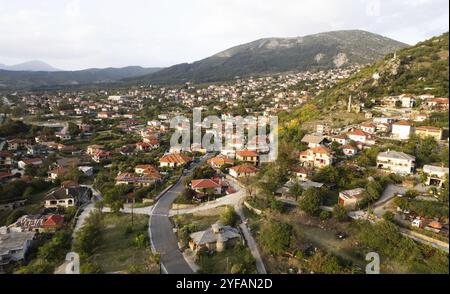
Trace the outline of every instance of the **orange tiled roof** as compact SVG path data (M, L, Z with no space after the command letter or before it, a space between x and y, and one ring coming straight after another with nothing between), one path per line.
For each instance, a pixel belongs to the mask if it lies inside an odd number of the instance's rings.
M218 188L222 186L218 183L210 179L201 179L199 180L193 180L191 181L191 185L192 189L205 189Z
M252 165L248 164L244 164L242 165L237 166L230 168L233 170L238 173L242 174L247 174L256 173L257 169Z
M254 151L250 150L240 150L242 151L237 151L237 156L246 157L257 157L258 155L258 153Z
M185 164L191 161L192 159L189 157L183 154L179 153L174 153L172 154L168 154L163 156L160 160L160 162L167 163L172 163Z

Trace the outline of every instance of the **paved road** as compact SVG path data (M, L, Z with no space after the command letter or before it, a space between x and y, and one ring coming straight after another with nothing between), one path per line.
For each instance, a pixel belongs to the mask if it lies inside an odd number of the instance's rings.
M237 213L240 217L242 222L240 225L241 231L242 231L248 247L250 250L252 255L255 259L257 270L259 274L267 274L267 272L262 259L260 253L258 249L257 244L252 235L245 221L245 217L242 209L243 207L243 199L239 204L235 206L235 209Z
M178 246L178 242L177 238L173 232L173 226L169 219L169 212L173 202L183 190L183 180L191 174L192 169L196 166L201 164L211 157L207 156L202 158L198 165L193 165L186 175L185 175L155 203L151 212L149 220L149 234L152 246L152 250L161 254L161 262L167 273L172 274L193 274L194 272L184 258Z

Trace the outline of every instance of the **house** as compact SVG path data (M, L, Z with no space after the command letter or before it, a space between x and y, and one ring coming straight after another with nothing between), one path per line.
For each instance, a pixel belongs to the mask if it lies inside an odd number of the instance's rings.
M377 128L377 127L374 123L370 122L366 122L362 124L361 125L361 130L369 134L374 134L376 132Z
M38 167L42 165L43 163L43 161L41 159L37 158L33 158L31 159L24 159L18 162L18 167L21 169L25 169L27 165L33 166L34 167Z
M20 232L38 232L53 231L62 227L64 223L64 216L56 214L52 214L50 215L26 215L22 216L14 223L7 228L11 231Z
M80 205L83 200L83 198L92 196L92 191L86 187L82 187L72 183L65 182L61 187L54 188L47 193L44 199L44 204L45 208L49 208L66 207L64 208L72 207Z
M316 127L316 131L317 133L322 135L325 134L329 134L331 131L331 129L329 125L327 124L317 124Z
M375 141L372 135L368 133L358 129L353 129L353 130L349 132L346 134L348 138L349 139L353 141L362 143L368 145L375 145L376 142Z
M358 151L357 148L351 145L345 145L341 147L341 148L345 156L350 157L352 157L356 155Z
M436 233L441 233L439 232L443 229L443 225L442 224L438 222L433 220L426 226L425 225L425 230L432 231Z
M387 133L391 132L391 125L387 123L378 123L376 126L376 132L381 133Z
M160 180L160 178L154 177L151 175L144 174L128 173L119 173L115 179L117 185L125 184L126 185L132 185L136 187L147 187L152 185L158 181Z
M415 128L415 135L422 138L428 137L432 137L436 140L438 141L442 139L443 134L443 130L441 128L429 126L420 126Z
M4 151L0 151L0 168L4 167L8 167L12 165L13 163L13 154L10 152Z
M225 226L220 224L213 224L210 229L203 231L197 232L190 234L190 239L189 246L192 251L196 251L202 248L205 248L212 251L222 252L228 247L232 246L241 240L241 236L238 229L229 226Z
M93 167L89 166L80 166L79 165L78 170L82 172L85 176L90 177L93 175L94 171Z
M192 160L193 159L181 153L170 153L172 154L167 154L160 158L160 167L164 167L177 168L175 167L183 166L191 162Z
M103 161L110 159L110 158L112 155L112 153L107 151L101 151L94 153L94 155L92 156L92 160L98 163L101 163Z
M154 175L155 178L157 178L161 179L161 176L158 170L152 165L137 165L134 170L135 170L135 173L138 174Z
M7 141L8 146L8 150L11 151L15 151L22 148L25 148L26 143L27 145L27 140L19 139L12 139Z
M192 180L191 182L191 186L192 190L193 190L199 194L204 194L205 191L210 190L212 191L214 195L220 195L222 192L222 186L221 179L201 179L197 180Z
M449 99L447 98L432 98L434 99L430 99L426 100L426 106L432 109L439 110L448 110L449 108Z
M340 135L332 136L331 139L332 142L336 142L342 145L344 145L348 144L350 140L348 139L347 135L343 134Z
M414 174L415 164L415 157L402 152L390 151L389 150L386 152L381 152L377 157L377 167L380 169L384 169L402 175Z
M302 143L306 143L308 144L308 148L313 148L323 146L326 140L324 136L311 135L307 134L309 135L305 135L301 141Z
M56 214L52 214L52 215L47 216L42 226L45 231L53 231L60 228L64 225L64 216Z
M416 102L416 98L414 96L408 95L402 95L401 94L400 99L402 106L402 108L413 108L415 106Z
M236 152L236 159L240 161L249 162L253 163L253 164L257 165L259 160L259 156L257 152L256 151L248 150L242 150Z
M40 155L44 155L48 154L48 152L51 146L51 144L46 145L42 144L31 145L27 144L25 146L28 155L36 156ZM59 148L59 145L65 146L63 145L54 143L55 146L56 144Z
M298 180L302 181L306 181L309 180L312 173L311 171L304 167L296 167L292 169L292 172Z
M427 176L426 185L430 186L431 185L435 186L442 187L445 181L449 174L449 168L442 167L429 165L425 165L423 168L423 173Z
M220 168L225 165L232 165L234 164L234 160L231 159L226 156L220 155L217 156L208 160L207 162L211 167L216 168Z
M357 189L348 190L340 192L339 194L339 198L338 203L343 206L348 210L355 210L357 206L358 201L362 200L365 196L365 189L361 188L357 188Z
M59 133L55 133L55 136L60 139L64 141L71 140L71 135L67 133L57 132Z
M234 177L235 178L239 178L245 176L252 176L256 174L257 170L258 169L254 166L250 164L244 164L236 166L230 168L229 172L230 176Z
M108 112L99 112L97 115L98 118L103 118L101 119L108 118L112 115Z
M65 167L60 167L53 169L49 171L48 172L48 178L54 180L63 176L69 172L69 168Z
M392 126L392 137L396 139L403 140L407 140L409 139L412 132L412 125L410 122L406 121L401 121L394 123Z
M103 145L91 145L87 147L87 154L91 155L91 156L98 152L103 151L104 147Z
M300 153L300 162L305 166L320 168L326 167L332 165L334 161L334 155L332 151L328 148L324 147L318 147L310 149Z
M22 199L20 200L11 201L5 202L0 202L0 211L11 210L16 209L16 208L24 206L27 200L26 199Z
M35 232L10 232L6 229L3 229L4 232L0 232L0 269L7 265L11 262L17 262L23 260L31 245L35 235ZM1 227L0 231L2 231Z
M136 143L136 149L140 151L144 152L148 151L152 149L152 147L149 143L143 142L140 142Z

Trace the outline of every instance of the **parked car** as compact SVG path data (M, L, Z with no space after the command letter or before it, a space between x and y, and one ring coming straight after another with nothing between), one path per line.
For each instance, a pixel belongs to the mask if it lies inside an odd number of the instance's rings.
M340 232L336 234L336 237L341 240L345 240L348 236L347 233L343 232Z

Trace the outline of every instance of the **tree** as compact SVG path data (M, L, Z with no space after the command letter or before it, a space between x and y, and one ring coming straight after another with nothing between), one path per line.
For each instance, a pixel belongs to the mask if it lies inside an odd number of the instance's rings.
M6 220L6 225L9 225L14 223L22 216L28 214L23 210L19 209L17 210L13 210L8 216Z
M323 183L337 183L339 179L339 172L337 168L333 166L327 166L329 167L325 167L318 171L314 178L315 181Z
M208 179L213 178L216 173L214 169L210 166L208 165L204 165L202 166L196 167L193 172L192 178L195 179Z
M302 187L298 181L296 181L289 189L289 195L296 198L295 199L297 202L299 197L301 196L303 192L303 188Z
M376 181L370 181L367 186L365 192L366 196L370 202L374 202L378 200L380 198L383 187Z
M102 268L96 263L88 262L83 262L80 266L80 273L83 274L102 274L103 272Z
M314 254L309 260L310 267L311 271L315 273L326 274L338 274L342 272L342 268L337 258L330 254L326 254L320 250Z
M392 211L387 211L382 215L384 216L382 216L384 220L391 222L393 222L395 220L395 216L394 213L390 212Z
M67 250L70 248L71 242L71 234L67 230L63 230L56 233L51 240L39 248L38 253L38 257L43 260L50 262L55 263L63 259Z
M327 220L331 218L331 213L328 211L323 211L319 214L321 215L319 216L321 220Z
M280 254L285 252L289 250L291 244L292 232L292 227L288 224L275 221L271 220L263 226L260 234L261 240L264 245L271 253Z
M71 136L74 137L80 134L81 132L80 128L74 123L73 122L69 122L68 125L68 131Z
M322 198L320 190L315 188L309 188L303 193L302 198L299 203L301 209L307 213L311 215L317 215L320 211L320 207L322 202Z
M333 209L333 217L337 219L340 222L344 222L348 220L348 216L347 211L343 205L337 204L336 204Z
M222 225L226 225L234 227L236 226L240 218L239 217L235 210L232 206L226 206L220 216L219 221Z

